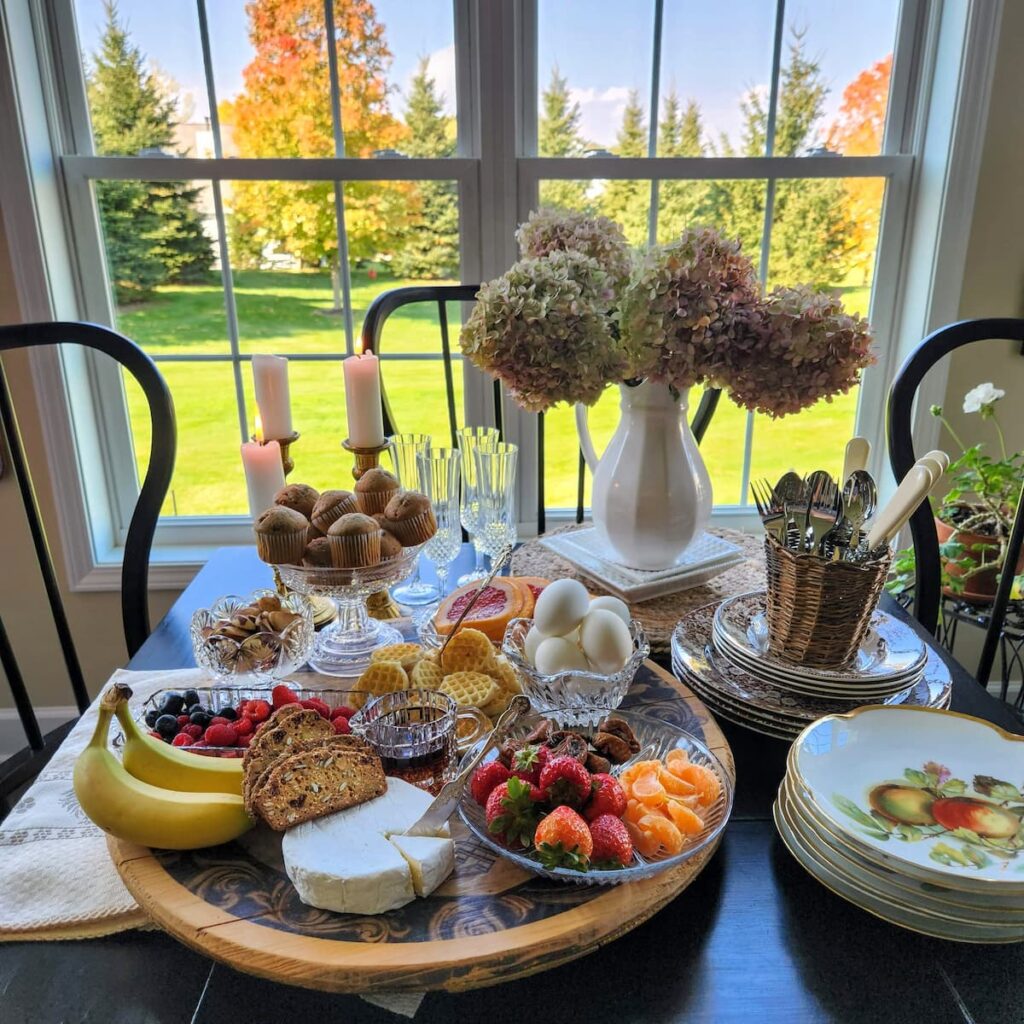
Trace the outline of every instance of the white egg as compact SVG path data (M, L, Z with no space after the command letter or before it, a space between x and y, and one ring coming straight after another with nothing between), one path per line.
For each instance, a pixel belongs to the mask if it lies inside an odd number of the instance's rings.
M586 658L576 645L563 637L547 637L541 641L536 650L535 665L537 671L544 675L552 675L566 670L587 671L589 666Z
M527 661L531 664L535 664L536 654L536 650L545 637L535 626L531 626L524 638L523 646Z
M545 588L537 599L534 614L534 626L548 637L561 637L577 628L589 609L589 596L584 586L576 580L564 578L554 581Z
M632 654L633 644L631 636L627 627L615 612L601 608L597 608L587 614L583 621L581 629L581 645L584 653L596 672L611 675L620 670Z
M631 621L631 617L629 608L627 604L618 598L609 595L607 596L599 596L592 599L590 603L590 610L603 609L610 611L617 615L624 623L628 627Z

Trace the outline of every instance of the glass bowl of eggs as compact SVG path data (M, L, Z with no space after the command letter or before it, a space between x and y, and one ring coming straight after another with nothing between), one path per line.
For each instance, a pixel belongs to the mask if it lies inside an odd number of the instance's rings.
M627 604L611 596L591 598L584 586L574 579L555 580L538 596L533 619L513 619L506 631L501 650L518 671L524 691L535 710L565 726L591 725L621 704L642 662L649 656L650 646L641 623L631 618Z

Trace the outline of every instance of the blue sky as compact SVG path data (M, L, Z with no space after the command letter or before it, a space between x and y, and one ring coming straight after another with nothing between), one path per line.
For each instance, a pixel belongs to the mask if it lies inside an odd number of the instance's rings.
M584 134L601 145L612 145L629 89L639 89L645 109L649 104L654 0L538 0L538 67L542 88L556 63L581 107ZM661 75L662 97L672 84L683 98L698 100L709 134L738 133L739 101L751 89L768 90L775 0L666 0ZM831 122L845 86L863 69L892 51L899 0L788 0L786 7L787 38L789 28L804 28L807 51L821 60L823 74L832 87L824 123ZM402 95L420 57L425 55L452 112L455 99L452 5L449 0L376 0L376 9L394 57L389 74L395 111L401 113L404 106ZM119 0L119 9L134 41L187 94L195 118L206 116L207 105L194 0ZM251 59L244 0L206 0L218 99L230 98L241 87L243 66ZM103 22L102 0L75 0L81 46L87 54L95 48Z

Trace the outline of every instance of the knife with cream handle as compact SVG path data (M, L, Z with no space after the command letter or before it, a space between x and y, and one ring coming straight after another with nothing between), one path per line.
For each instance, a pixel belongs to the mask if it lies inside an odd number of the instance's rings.
M950 463L950 458L944 451L938 450L934 450L927 453L919 459L917 464L926 464L932 469L934 478L933 483L938 483L941 478L947 470Z
M865 437L855 436L846 445L842 475L840 483L841 488L856 470L866 470L871 450L870 443Z
M885 544L899 531L932 488L935 479L931 464L918 462L914 465L906 475L889 501L877 516L868 535L866 543L867 551L873 551Z

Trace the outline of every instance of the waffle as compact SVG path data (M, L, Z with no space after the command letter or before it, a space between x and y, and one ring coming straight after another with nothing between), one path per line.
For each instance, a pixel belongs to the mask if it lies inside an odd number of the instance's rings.
M481 666L494 659L494 648L489 638L479 630L464 627L448 643L443 656L443 666L446 672L480 670L475 666Z
M407 673L411 673L414 667L424 656L424 649L420 645L409 642L402 642L379 648L372 653L370 658L371 664L382 662L398 662Z
M381 661L369 665L356 682L356 690L365 691L377 697L387 693L409 689L409 677L399 662ZM362 694L356 693L352 698L354 706L362 707L369 698Z
M440 686L441 692L446 693L461 706L475 706L481 708L492 703L501 691L498 683L488 675L473 671L460 671L445 675Z
M443 673L435 660L421 659L411 671L410 680L413 687L430 690L439 690L443 679Z

